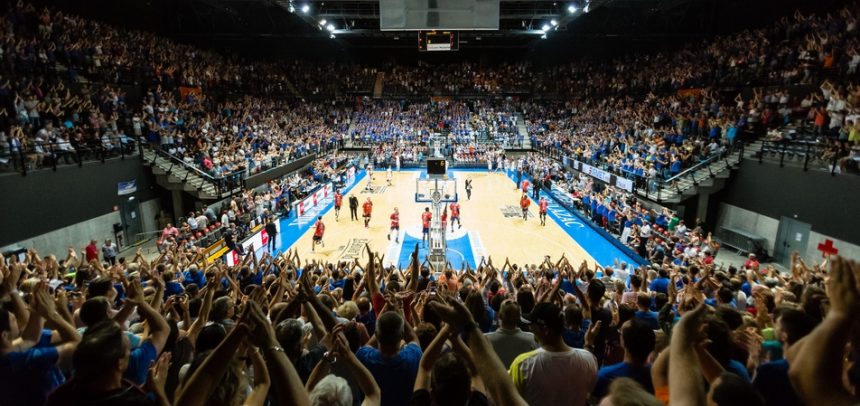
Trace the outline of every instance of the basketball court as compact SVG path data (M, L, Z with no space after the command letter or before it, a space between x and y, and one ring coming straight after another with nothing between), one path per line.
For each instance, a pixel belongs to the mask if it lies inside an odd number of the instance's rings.
M605 264L616 258L624 259L626 255L595 232L579 218L573 215L549 198L551 204L545 227L540 225L537 201L531 203L528 221L524 221L519 203L521 192L514 189L516 183L503 172L490 173L485 170L453 170L448 171L448 177L456 180L457 199L460 205L462 228L455 225L452 233L450 221L446 226L447 258L457 270L467 264L474 268L490 253L495 253L494 265L503 266L506 256L515 264L540 264L548 254L555 260L563 254L576 266L583 260ZM416 181L426 176L426 171L410 170L393 173L392 185L387 185L385 171L374 171L372 186L367 188L369 180L363 170L353 185L344 192L343 207L337 220L331 201L325 202L319 211L311 214L282 220L279 246L281 251L297 248L301 258L322 261L366 261L365 244L369 244L374 251L384 253L384 264L406 267L415 244L419 244L421 261L429 253L422 245L422 228L421 213L433 204L416 202ZM325 225L324 246L318 245L311 251L314 221L321 214ZM391 227L389 218L395 207L399 209L401 230L398 243L393 232L390 241L387 237ZM364 228L361 205L368 197L373 203L372 217L368 228ZM353 194L359 199L358 220L350 220L348 200ZM471 178L473 189L471 199L467 198L464 186L466 178ZM588 255L586 249L596 255Z

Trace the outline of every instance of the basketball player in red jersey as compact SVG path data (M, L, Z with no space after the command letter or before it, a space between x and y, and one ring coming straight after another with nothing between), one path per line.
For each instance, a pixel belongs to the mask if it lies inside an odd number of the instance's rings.
M393 212L390 216L391 225L390 226L390 231L387 237L390 241L391 232L395 232L395 242L399 244L399 228L400 230L399 221L399 212L397 207L395 207Z
M529 207L531 203L529 198L528 198L527 194L523 194L520 203L523 213L523 220L527 222Z
M460 221L460 205L456 202L452 202L449 206L451 213L451 227L452 225L451 231L454 232L454 222L456 221L458 228L462 228Z
M430 223L432 219L432 214L429 209L429 207L425 207L425 212L421 214L422 222L422 242L425 247L427 242L429 242L429 235Z
M340 192L341 191L337 191L334 196L334 203L335 217L337 222L339 218L339 213L341 208L343 196Z
M319 244L324 247L323 241L322 241L325 229L325 225L322 221L322 216L319 216L317 221L315 225L315 230L312 239L312 252L315 251L315 245Z
M539 203L539 207L540 221L542 226L545 226L548 206L548 201L545 197L541 197Z
M522 179L521 185L522 193L526 194L527 196L530 185L530 184L529 180L525 179L523 181Z
M447 222L448 218L447 207L446 207L441 215L441 219L440 217L441 222L441 226L443 230L443 234L447 227Z
M368 228L371 217L373 203L372 203L370 198L368 197L366 201L363 205L363 212L364 222L365 228Z

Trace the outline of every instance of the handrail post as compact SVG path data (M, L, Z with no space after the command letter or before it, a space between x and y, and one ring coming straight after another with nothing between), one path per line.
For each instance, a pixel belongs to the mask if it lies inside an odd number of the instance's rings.
M49 149L50 149L52 160L52 168L55 173L57 170L57 165L58 155L55 153L54 148L54 143L50 143Z
M784 143L782 146L781 144L780 157L780 167L784 167L784 160L786 152L786 146Z
M759 155L759 159L758 160L761 165L763 162L763 156L765 148L767 141L763 141L760 147Z
M809 155L810 157L811 148L809 144L805 145L804 165L804 171L808 171Z

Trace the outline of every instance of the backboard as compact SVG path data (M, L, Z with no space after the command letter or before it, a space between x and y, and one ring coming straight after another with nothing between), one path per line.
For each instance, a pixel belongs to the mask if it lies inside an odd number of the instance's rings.
M439 202L453 202L457 201L457 187L455 178L448 178L432 179L420 178L416 180L416 188L415 201L428 203Z

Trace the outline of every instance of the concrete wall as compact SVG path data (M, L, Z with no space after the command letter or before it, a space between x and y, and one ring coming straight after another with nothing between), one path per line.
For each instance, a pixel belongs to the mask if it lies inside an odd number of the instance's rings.
M764 237L767 241L766 248L772 255L780 223L779 219L774 218L726 203L721 203L717 224L718 228L725 226L743 230ZM833 241L833 246L839 250L839 254L855 260L860 259L860 246L812 230L810 234L806 250L801 254L808 264L812 261L818 261L822 260L822 254L818 249L818 244L823 244L828 239Z
M751 160L745 160L723 190L712 195L711 204L727 204L776 219L784 216L791 217L811 225L813 231L856 244L860 244L860 215L857 214L856 205L857 198L860 193L860 176L850 175L831 176L828 172L810 170L805 173L801 168L781 167L775 164L761 163ZM764 230L756 233L761 235L771 230ZM747 225L747 230L752 224L740 222Z
M135 157L108 160L103 164L99 162L86 163L82 166L61 167L55 172L51 170L32 171L25 176L17 174L0 175L0 189L3 197L0 201L0 247L29 239L112 213L115 206L120 206L132 196L140 202L145 202L157 197L154 179L149 169L143 166L139 158ZM137 191L130 195L118 196L117 182L137 180Z

